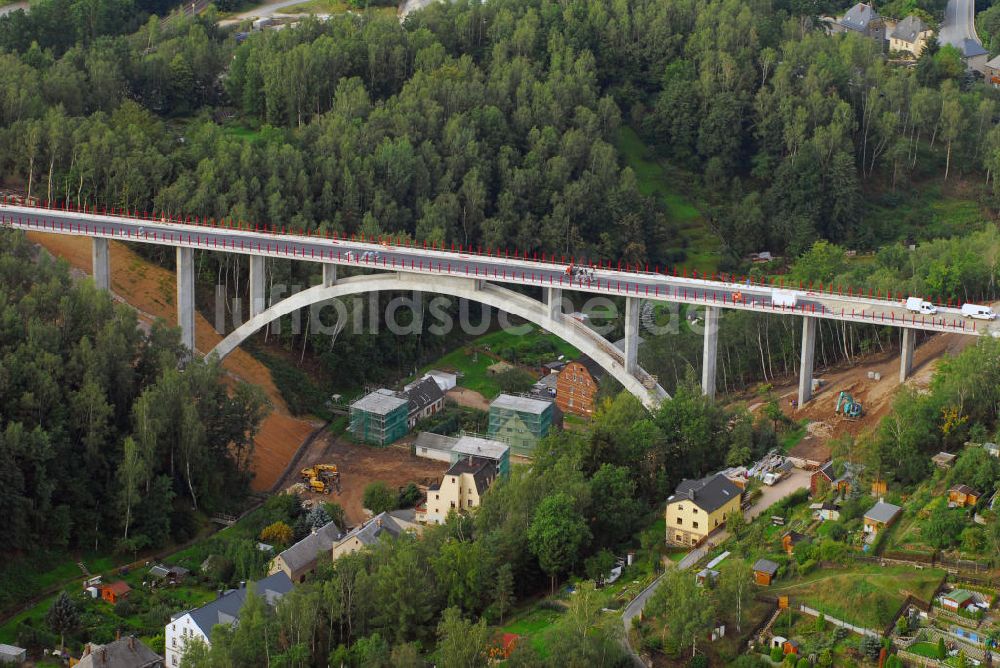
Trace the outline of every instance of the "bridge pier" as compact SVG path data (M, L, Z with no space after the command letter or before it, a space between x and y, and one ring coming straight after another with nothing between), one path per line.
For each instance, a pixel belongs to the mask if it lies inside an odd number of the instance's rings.
M249 276L249 316L251 319L266 309L265 282L265 257L252 255L248 257L250 258Z
M178 326L181 330L181 343L193 353L195 349L195 318L193 248L178 247L176 254Z
M916 330L908 328L902 328L902 340L900 362L899 382L904 384L912 370L915 351Z
M555 321L560 320L563 313L562 308L562 290L558 288L549 287L545 289L546 303L548 306L548 312L549 318Z
M634 374L638 367L639 319L640 299L635 297L627 297L625 305L625 335L624 350L625 368L628 373Z
M322 266L322 285L325 287L329 287L337 283L337 265L332 263L324 263Z
M96 285L99 289L110 290L109 240L105 238L92 238L92 256L93 278Z
M798 407L802 408L812 397L812 387L817 318L803 315L803 326L799 384L798 393Z
M702 383L703 394L711 399L715 398L716 388L717 354L720 311L718 307L705 307L703 352Z

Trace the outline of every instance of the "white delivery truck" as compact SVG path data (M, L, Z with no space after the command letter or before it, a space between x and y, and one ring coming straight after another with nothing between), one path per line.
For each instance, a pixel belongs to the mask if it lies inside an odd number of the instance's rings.
M789 308L793 308L796 306L797 298L796 294L793 290L773 289L771 295L771 301L774 306Z
M970 318L982 319L987 320L992 320L997 318L997 314L992 311L991 307L987 306L966 303L962 305L961 310L963 316Z
M913 313L918 313L924 315L932 315L937 313L937 310L935 306L929 302L917 297L908 297L905 302L905 309Z

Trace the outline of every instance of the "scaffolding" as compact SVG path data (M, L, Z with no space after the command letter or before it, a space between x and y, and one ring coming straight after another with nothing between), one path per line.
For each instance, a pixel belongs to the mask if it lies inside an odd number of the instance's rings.
M502 394L490 405L489 420L489 437L509 444L512 454L524 457L531 457L539 440L547 434L553 422L553 402L524 396Z
M373 445L384 446L389 445L407 433L408 425L409 402L388 390L375 390L351 405L349 430L356 439Z

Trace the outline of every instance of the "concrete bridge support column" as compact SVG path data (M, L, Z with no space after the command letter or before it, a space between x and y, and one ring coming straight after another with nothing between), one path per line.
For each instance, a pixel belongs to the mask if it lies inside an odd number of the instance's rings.
M916 330L908 328L902 328L902 340L900 362L899 382L902 384L906 381L912 371L915 349Z
M193 352L195 348L195 318L193 248L178 247L176 253L177 291L178 325L181 329L181 343Z
M562 308L562 290L559 288L553 288L545 288L546 302L548 306L548 314L550 318L555 321L560 320L563 313Z
M812 398L812 386L817 318L804 315L803 320L802 345L798 397L798 403L799 409Z
M703 352L702 383L703 394L714 400L716 389L717 354L720 311L718 307L705 307Z
M337 283L337 265L332 263L324 263L322 266L322 285L325 287L329 287Z
M249 278L249 316L252 318L267 309L265 293L265 256L249 256L250 261Z
M104 238L92 238L92 255L93 279L97 287L104 290L110 289L109 239Z
M625 329L624 334L625 338L624 347L625 369L629 373L633 375L638 367L639 319L640 298L627 297L625 307Z

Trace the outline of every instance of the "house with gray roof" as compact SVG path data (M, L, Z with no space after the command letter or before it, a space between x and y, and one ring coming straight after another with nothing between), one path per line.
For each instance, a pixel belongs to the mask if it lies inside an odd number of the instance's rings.
M431 432L420 432L414 441L413 448L413 454L419 457L450 463L452 455L451 453L453 448L458 441L458 438L448 436Z
M868 540L873 539L878 532L889 526L898 518L902 511L900 506L882 501L878 501L871 509L865 513L863 520L864 524L864 531Z
M238 624L240 612L248 595L256 595L262 597L269 606L274 606L280 598L292 590L292 582L286 573L278 572L258 581L245 584L236 589L228 590L213 601L193 610L176 614L166 626L165 636L166 659L168 668L179 666L188 642L196 637L210 646L212 629L217 625L233 625Z
M444 405L444 393L435 378L426 377L411 384L402 393L409 403L408 410L408 426L412 429L418 421L430 416L442 409Z
M332 558L335 560L341 556L358 551L364 548L375 544L385 536L398 537L405 533L419 535L423 528L416 520L416 511L412 509L403 509L394 511L383 512L347 533L343 538L332 546Z
M858 3L851 8L838 20L831 24L831 32L838 33L851 33L858 34L873 40L878 44L880 48L884 48L886 33L885 22L875 10L871 4L865 3Z
M268 574L272 575L279 572L284 572L293 583L301 583L305 581L306 576L314 571L320 557L328 554L333 545L343 537L343 531L332 521L314 531L276 556L272 560Z
M157 654L132 635L103 645L95 644L87 644L79 661L76 665L81 668L163 668L164 664L162 657Z
M911 15L898 22L889 35L890 51L907 52L916 57L921 55L928 39L934 34L933 30L918 17Z

